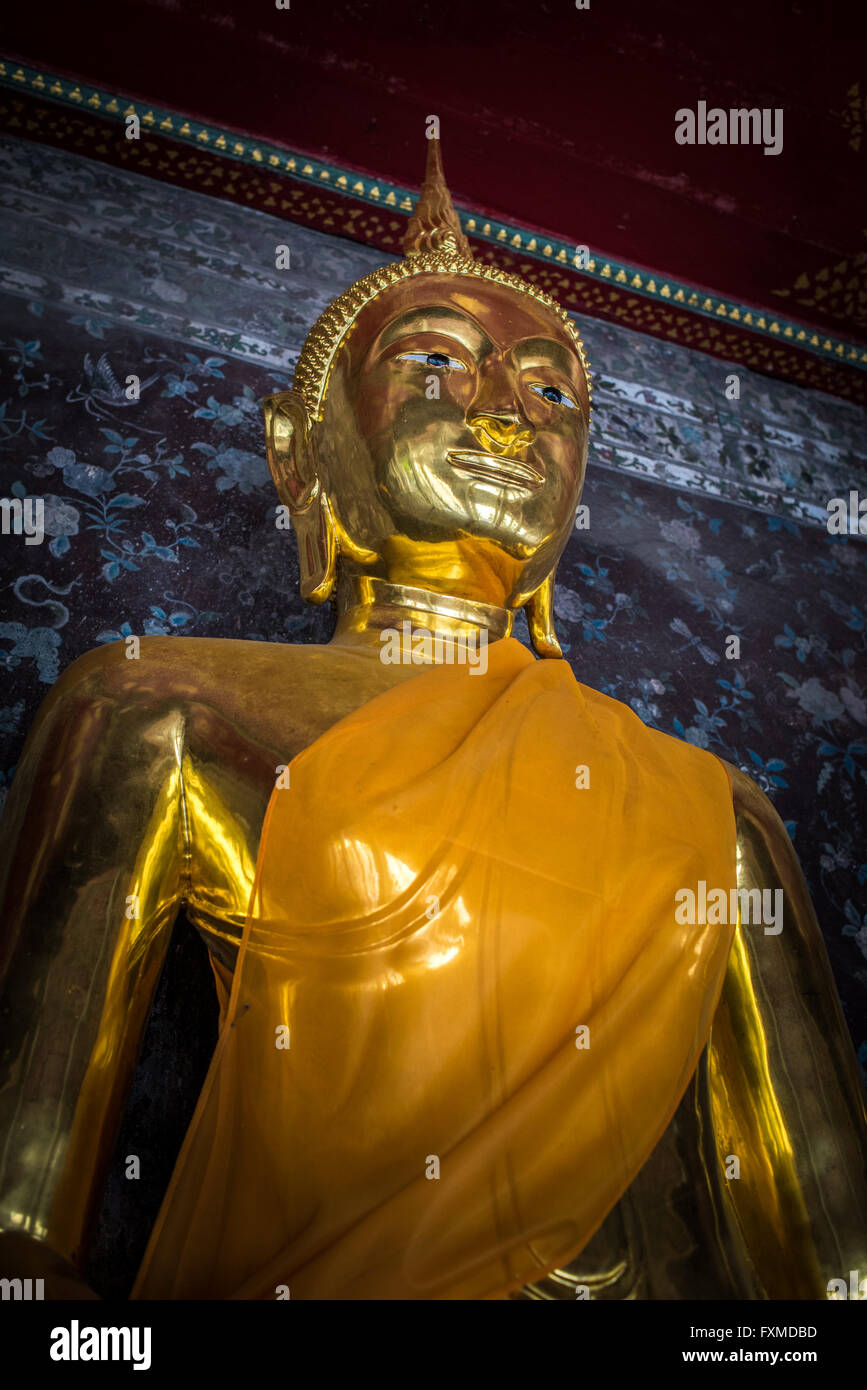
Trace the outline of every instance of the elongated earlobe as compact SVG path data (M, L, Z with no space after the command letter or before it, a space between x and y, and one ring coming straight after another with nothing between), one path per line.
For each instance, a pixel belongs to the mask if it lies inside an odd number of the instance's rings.
M320 476L315 438L304 403L295 392L282 392L263 401L266 427L266 447L269 466L281 502L288 506L298 542L302 598L314 603L325 603L332 595L335 583L339 548L337 528Z
M554 573L552 572L530 598L525 605L531 641L536 654L542 658L562 658L562 651L554 628L553 617Z
M308 507L292 513L292 522L298 539L302 597L309 602L320 604L331 598L336 580L338 548L336 529L327 496L320 489L318 485Z

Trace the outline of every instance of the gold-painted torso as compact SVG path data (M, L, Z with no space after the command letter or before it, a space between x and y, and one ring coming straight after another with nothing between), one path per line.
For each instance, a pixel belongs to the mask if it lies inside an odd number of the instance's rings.
M44 708L35 737L53 751L40 775L62 784L82 854L74 869L58 864L56 881L42 884L45 897L76 903L61 927L70 948L113 898L118 919L131 884L139 898L140 916L114 961L115 1007L102 1022L102 1046L119 1057L120 1088L107 1090L82 1139L72 1168L81 1191L98 1194L139 1029L177 911L182 906L229 979L249 902L262 824L277 770L340 719L415 668L383 665L373 645L286 646L218 640L144 638L139 660L127 660L120 646L89 653L65 675ZM692 1297L700 1285L705 1297L821 1297L827 1280L836 1276L849 1230L857 1241L858 1162L858 1081L846 1071L846 1041L814 918L796 913L799 892L808 903L787 838L768 803L747 778L733 769L739 850L739 884L784 885L790 906L779 942L745 927L731 962L710 1045L666 1135L637 1179L574 1266L528 1290L527 1297L573 1298L582 1284L596 1297ZM93 1207L79 1206L74 1224L52 1230L53 1186L24 1162L4 1192L7 1208L27 1210L30 1230L70 1257L78 1250ZM77 1079L89 1060L84 1046L74 1050L64 1073L42 1074L38 1105L31 1104L29 1139L42 1152L59 1128L71 1131ZM49 982L43 1029L57 1028L56 1051L63 1052L67 1026L63 997L78 986L74 974ZM749 1154L738 1186L723 1179L727 1153ZM838 1149L838 1161L824 1174L829 1133ZM29 966L24 961L12 987L25 991ZM66 840L68 829L60 816L55 831ZM857 1248L844 1257L857 1267Z

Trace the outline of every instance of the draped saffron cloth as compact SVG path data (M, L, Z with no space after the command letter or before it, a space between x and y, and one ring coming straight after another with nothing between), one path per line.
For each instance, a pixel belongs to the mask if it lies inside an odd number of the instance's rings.
M563 660L536 661L515 639L489 645L487 673L437 665L388 690L330 729L291 763L288 787L274 790L265 820L248 917L217 1049L133 1291L137 1298L291 1298L425 1299L501 1297L575 1257L634 1178L668 1125L706 1042L726 967L734 927L677 924L675 894L680 889L736 887L735 825L728 774L715 756L645 727L628 707L579 684Z

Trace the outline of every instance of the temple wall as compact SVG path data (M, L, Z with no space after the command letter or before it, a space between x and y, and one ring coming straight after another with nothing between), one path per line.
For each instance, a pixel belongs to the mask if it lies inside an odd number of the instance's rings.
M53 149L6 138L0 143L1 495L44 496L47 534L41 546L2 537L2 775L7 785L35 711L53 681L81 652L126 633L176 633L281 641L322 641L330 633L330 614L300 602L294 538L274 528L275 500L265 466L260 398L287 385L305 332L333 295L385 258L374 250ZM828 498L847 495L865 466L865 411L612 325L581 320L595 376L594 423L586 492L591 527L574 535L559 569L556 610L565 652L579 680L631 704L646 723L714 750L758 779L786 822L808 878L856 1050L867 1064L867 921L858 914L867 878L867 684L864 539L830 537L824 525ZM141 377L141 400L131 404L122 392L130 372ZM290 246L291 269L275 270L275 247ZM740 636L740 660L725 658L728 635ZM726 398L726 379L738 375L740 399Z

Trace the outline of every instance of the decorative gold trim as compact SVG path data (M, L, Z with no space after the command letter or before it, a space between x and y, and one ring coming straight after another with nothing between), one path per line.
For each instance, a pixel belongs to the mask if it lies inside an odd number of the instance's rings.
M345 580L345 591L338 603L339 616L350 613L353 608L372 608L378 605L423 613L489 631L495 640L511 635L515 613L510 609L434 591L394 583L374 576L364 575L348 575Z
M317 161L315 165L305 158L277 146L248 147L231 130L190 122L178 113L131 102L127 98L66 79L0 58L0 86L17 90L27 86L46 99L80 110L82 102L102 116L122 120L124 115L140 114L142 121L200 148L217 149L254 167L277 163L297 178L326 182L346 191L347 195L412 213L414 200L408 190L376 180L370 192L356 173ZM867 367L867 349L858 344L831 336L822 336L797 321L778 318L773 329L759 311L722 296L708 296L672 279L660 288L648 273L632 265L592 254L584 265L572 248L558 243L541 245L536 235L524 227L481 220L464 212L458 220L466 231L495 243L511 242L515 248L541 262L553 259L564 265L570 263L591 281L620 280L621 268L627 277L626 282L643 297L666 298L696 313L741 324L750 331L780 342L783 337L826 362L853 364L859 371ZM677 341L688 341L678 334Z

